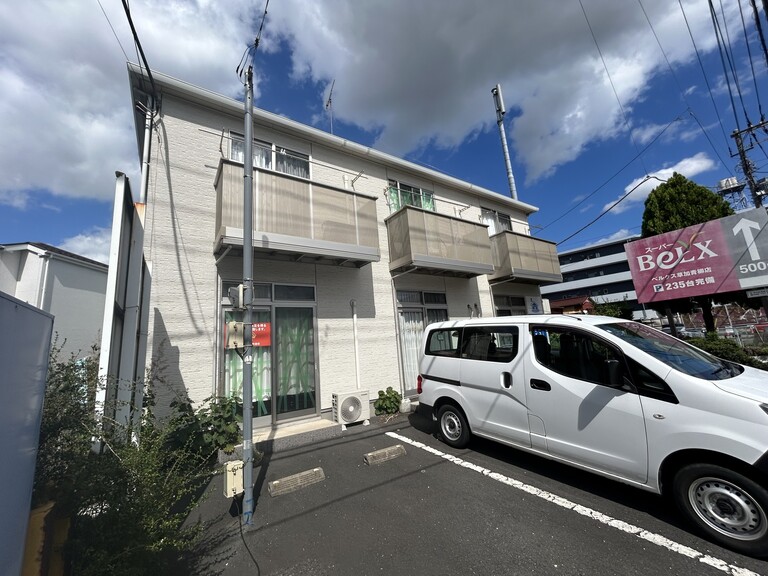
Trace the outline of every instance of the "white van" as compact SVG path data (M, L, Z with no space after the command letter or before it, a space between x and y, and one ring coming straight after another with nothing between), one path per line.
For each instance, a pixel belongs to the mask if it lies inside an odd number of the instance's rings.
M440 438L451 447L464 448L472 433L655 492L671 495L686 517L711 539L745 554L768 557L768 372L721 360L664 333L635 322L600 316L541 315L473 319L432 324L425 330L418 378L419 410L437 420Z

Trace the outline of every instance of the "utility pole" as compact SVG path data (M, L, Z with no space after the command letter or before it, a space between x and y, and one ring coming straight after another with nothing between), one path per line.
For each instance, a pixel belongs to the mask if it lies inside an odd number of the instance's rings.
M749 126L742 130L735 130L732 134L736 144L740 161L745 177L748 186L750 190L755 207L762 207L762 197L766 190L760 188L754 177L753 170L753 165L747 156L743 140L743 135L752 133L768 125L768 120L763 120L757 124Z
M501 141L505 162L511 198L517 201L517 195L514 177L513 175L503 120L505 113L505 109L500 85L498 83L491 91L494 99L497 117L497 125L499 129Z
M253 158L252 154L253 132L253 68L249 66L246 73L246 83L244 145L243 248L243 304L244 308L243 337L244 342L243 369L243 477L244 490L243 507L244 525L252 525L253 503L252 394L252 308L253 286L253 246L252 237L253 225L252 216L253 194Z

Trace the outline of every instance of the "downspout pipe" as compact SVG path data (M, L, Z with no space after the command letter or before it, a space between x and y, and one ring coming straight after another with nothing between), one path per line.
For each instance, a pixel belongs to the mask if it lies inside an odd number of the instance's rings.
M357 302L354 298L348 302L352 309L352 345L355 351L355 385L357 390L360 390L360 349L357 337Z
M358 329L357 320L357 311L356 300L352 299L350 302L352 313L353 337L353 342L355 366L355 375L356 389L360 391L361 387L360 369L359 354Z
M154 112L154 99L152 95L148 96L147 107L145 111L145 126L143 146L142 157L142 168L139 204L146 204L149 175L149 158L151 150L152 121Z

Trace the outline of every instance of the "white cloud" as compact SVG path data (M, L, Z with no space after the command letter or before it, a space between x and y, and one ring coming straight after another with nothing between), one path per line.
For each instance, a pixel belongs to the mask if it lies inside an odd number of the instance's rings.
M507 119L515 160L525 166L528 181L550 175L560 166L577 158L592 143L625 134L626 125L578 3L528 2L523 9L505 0L488 0L480 4L454 0L387 1L317 0L283 0L271 3L260 51L289 50L295 81L317 82L315 110L323 110L328 84L335 78L334 115L337 120L376 132L380 148L403 155L431 143L449 149L493 126L495 119L490 89L500 82L509 112ZM5 120L0 135L0 203L23 208L33 190L44 189L61 196L111 199L115 169L137 178L138 161L124 59L138 60L125 15L119 2L101 2L115 31L114 35L98 4L76 0L41 0L34 2L0 2L0 116ZM130 9L152 68L226 95L239 95L242 89L234 71L247 41L252 39L262 16L263 2L228 0L225 6L212 1L132 0ZM583 0L621 102L628 114L664 61L638 4L609 0ZM677 2L644 0L644 6L672 64L692 60L693 52ZM684 1L687 18L701 52L714 48L706 2Z
M697 175L717 168L717 163L702 152L680 161L674 165L663 168L650 174L651 178L642 177L634 180L625 187L624 192L615 200L608 203L603 207L603 211L608 210L619 198L632 191L623 201L611 210L612 215L622 213L640 203L644 203L650 192L660 184L666 181L676 172L690 179L694 179Z
M107 228L98 228L98 227L66 239L58 246L60 248L85 257L107 264L109 263L109 258L111 238L111 230Z
M633 235L629 229L623 228L609 235L588 243L578 248L568 249L570 250L583 249L609 242L611 242L628 238Z

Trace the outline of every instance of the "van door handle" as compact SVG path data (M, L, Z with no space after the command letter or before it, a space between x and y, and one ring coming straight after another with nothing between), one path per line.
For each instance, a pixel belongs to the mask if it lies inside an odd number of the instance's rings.
M512 384L512 377L510 372L502 372L502 386L507 389L511 388Z
M542 380L536 379L530 379L530 387L537 390L547 391L551 391L551 385L547 382Z

